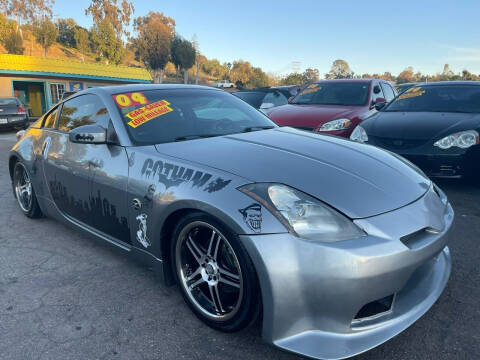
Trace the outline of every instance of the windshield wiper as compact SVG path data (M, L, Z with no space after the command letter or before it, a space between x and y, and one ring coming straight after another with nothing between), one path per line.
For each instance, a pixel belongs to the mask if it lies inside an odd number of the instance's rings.
M194 134L196 135L191 135L181 136L174 139L175 142L184 141L195 139L212 137L221 136L225 134Z
M242 130L242 132L249 132L257 130L265 130L275 128L275 126L250 126L252 127L247 127Z

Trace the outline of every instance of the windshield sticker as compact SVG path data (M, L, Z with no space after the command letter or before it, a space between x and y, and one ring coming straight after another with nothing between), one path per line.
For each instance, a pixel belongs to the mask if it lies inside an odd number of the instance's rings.
M301 93L303 95L311 93L316 92L322 89L322 87L318 85L320 84L315 83L307 86Z
M414 87L409 89L403 94L398 97L398 100L421 96L425 93L425 90L420 87Z
M162 116L174 110L169 106L171 104L165 100L161 100L144 106L125 114L131 121L128 122L128 125L134 128L147 122L153 119Z
M134 92L132 93L125 93L113 95L113 98L119 108L123 108L133 106L137 106L149 104L148 100L142 92Z

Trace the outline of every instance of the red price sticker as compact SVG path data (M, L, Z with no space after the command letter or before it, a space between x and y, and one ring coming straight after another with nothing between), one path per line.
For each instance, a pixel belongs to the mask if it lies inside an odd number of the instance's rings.
M132 106L136 106L149 104L148 100L142 92L133 92L131 93L126 93L113 95L113 98L119 108L123 108Z

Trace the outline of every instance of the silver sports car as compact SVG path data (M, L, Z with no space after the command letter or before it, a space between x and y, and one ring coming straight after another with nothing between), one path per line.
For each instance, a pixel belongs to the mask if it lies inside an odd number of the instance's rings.
M132 85L85 90L78 93L54 107L25 132L11 151L9 165L14 192L21 210L29 217L50 216L114 245L153 268L165 284L177 283L187 303L195 314L208 325L223 331L236 331L262 317L264 340L283 349L315 358L345 358L372 348L401 332L425 313L442 293L450 274L451 262L447 244L454 213L444 193L413 165L402 158L371 146L333 137L278 127L261 113L225 91L205 87L172 85Z

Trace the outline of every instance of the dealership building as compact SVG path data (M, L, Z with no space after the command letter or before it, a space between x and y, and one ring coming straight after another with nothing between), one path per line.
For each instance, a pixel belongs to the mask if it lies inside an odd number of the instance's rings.
M32 117L40 116L60 100L64 92L81 90L93 87L134 83L149 83L153 81L150 74L145 68L109 65L98 63L90 63L71 60L8 54L0 54L0 97L7 96L15 96L24 103Z

